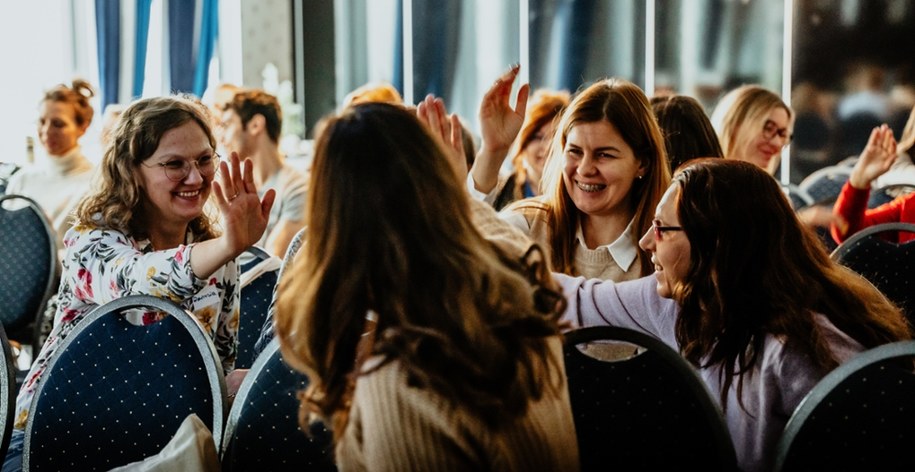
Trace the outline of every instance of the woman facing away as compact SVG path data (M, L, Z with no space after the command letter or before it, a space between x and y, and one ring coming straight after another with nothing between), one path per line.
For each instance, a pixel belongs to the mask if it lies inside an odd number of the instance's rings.
M239 312L238 271L234 259L262 235L276 193L268 192L261 201L254 184L251 162L245 161L243 168L234 152L228 164L219 162L207 109L195 99L174 96L137 100L124 110L104 155L100 170L100 186L82 200L76 210L77 223L64 237L66 248L54 327L33 364L17 397L14 433L3 471L21 468L22 444L31 401L51 358L68 335L93 308L129 295L150 295L170 299L194 314L213 341L226 374L234 368ZM218 234L203 207L212 194L222 215L223 234ZM138 312L127 315L134 324L150 324L161 318L159 313ZM221 184L214 181L219 167Z
M834 367L867 348L912 337L901 312L868 282L830 259L813 234L801 225L776 181L754 164L728 159L700 159L684 165L658 205L652 227L639 242L650 253L655 276L617 284L556 274L570 302L564 318L577 326L616 325L651 334L678 350L698 371L723 408L741 469L749 471L771 470L778 438L795 408L816 383Z
M652 211L670 180L664 140L647 98L637 86L625 80L612 78L596 82L578 93L564 111L558 124L541 182L542 196L516 201L500 213L509 223L519 228L548 251L554 269L562 273L622 281L647 275L651 270L648 254L639 250L637 240L650 226ZM507 107L507 97L514 75L500 79L494 88L507 90L503 93L489 93L484 99L480 111L495 109L500 116L509 117L518 112ZM493 157L479 154L472 170L476 182L478 172L493 167L485 164ZM502 134L511 132L510 119L490 120ZM519 94L519 109L523 109L525 84ZM487 123L482 119L485 137Z
M578 470L577 446L566 387L557 320L564 304L536 248L522 258L508 257L508 251L484 239L474 226L464 185L454 168L467 166L460 152L450 153L414 114L392 103L368 103L351 106L329 118L317 139L309 195L305 243L282 285L275 327L285 359L294 367L309 374L310 385L302 397L303 421L317 415L333 428L338 466L344 470ZM460 142L460 130L451 135L451 144ZM449 123L452 130L461 127L455 119Z
M48 157L46 162L20 171L11 178L6 193L23 195L34 199L45 212L57 235L58 249L63 249L62 237L72 224L71 213L76 204L89 189L93 169L93 165L84 155L79 141L92 123L94 112L89 100L95 95L92 86L84 80L74 79L71 85L60 84L45 92L39 108L38 134L39 140Z
M718 134L724 157L750 162L767 171L770 175L774 174L780 162L781 150L790 143L794 122L792 109L775 93L758 85L743 85L729 92L720 100L711 117L711 121Z
M701 104L694 98L683 95L654 96L649 100L663 135L666 146L666 152L670 168L672 173L683 163L695 158L706 157L720 157L724 156L715 131Z
M915 108L913 108L898 146L894 138L893 131L886 124L872 130L868 143L860 155L832 210L836 217L831 228L832 235L836 242L840 243L855 233L867 227L883 223L899 222L910 223L915 222L915 193L902 195L887 203L873 209L867 209L871 186L880 179L892 173L910 177L915 173L909 153L915 144ZM898 242L905 242L915 239L915 235L908 232L900 232L897 236Z

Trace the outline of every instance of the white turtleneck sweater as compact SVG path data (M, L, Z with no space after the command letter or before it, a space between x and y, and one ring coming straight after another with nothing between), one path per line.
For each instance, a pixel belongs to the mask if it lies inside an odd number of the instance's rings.
M88 191L93 173L93 165L82 153L79 145L63 156L50 156L42 163L21 170L12 176L7 187L6 193L23 195L31 198L37 202L45 212L57 234L58 248L62 248L62 237L72 224L71 214L77 203Z

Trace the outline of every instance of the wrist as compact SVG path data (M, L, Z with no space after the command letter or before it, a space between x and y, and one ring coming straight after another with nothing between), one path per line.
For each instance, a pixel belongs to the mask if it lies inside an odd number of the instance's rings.
M852 172L849 177L849 182L851 186L857 189L862 190L869 189L871 184L871 179L867 179L866 177L862 176L858 173Z

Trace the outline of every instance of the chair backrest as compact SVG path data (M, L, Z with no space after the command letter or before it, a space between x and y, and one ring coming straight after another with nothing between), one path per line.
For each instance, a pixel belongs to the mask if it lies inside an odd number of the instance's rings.
M866 278L892 301L902 308L910 322L915 322L915 240L900 244L891 241L900 232L915 232L915 223L887 223L868 227L852 235L832 252L831 257L838 262Z
M57 268L56 235L44 212L34 200L20 195L0 195L0 273L5 274L0 279L0 320L12 338L13 332L35 321L39 315L57 283Z
M278 296L279 284L287 270L293 262L296 255L303 245L305 237L305 228L301 228L295 235L288 246L279 272L277 282L274 287L267 313L254 349L255 354L262 352L273 337L273 319L275 315Z
M794 184L789 184L781 186L783 191L789 199L793 209L797 210L812 205L814 202L813 198L805 191L800 189L800 187Z
M844 166L830 166L818 170L810 174L798 185L799 189L803 191L811 197L814 203L819 204L829 204L834 203L840 193L843 186L850 175L851 169Z
M254 348L267 317L282 265L280 260L259 248L252 246L248 251L259 250L253 263L248 263L243 266L240 307L240 317L238 333L238 341L236 361L236 368L250 368L254 361L256 356Z
M603 470L610 466L624 470L674 470L689 464L699 469L718 470L736 470L736 454L720 409L693 367L676 351L653 337L625 328L601 326L576 329L565 333L564 351L569 393L578 441L582 471ZM580 345L602 341L623 341L644 348L643 352L629 359L609 362L596 359L582 352Z
M8 183L13 174L20 170L20 166L17 164L9 162L0 162L0 195L5 194Z
M98 307L77 324L50 359L32 400L26 431L23 460L25 470L107 470L157 454L169 441L189 414L194 413L211 429L216 444L220 444L224 418L225 378L213 343L192 315L168 300L150 296L129 296ZM136 309L167 313L162 320L147 326L132 325L122 314Z
M269 343L247 375L239 390L228 418L221 452L223 471L234 471L261 470L278 471L307 470L328 471L335 470L331 434L320 424L312 424L309 436L303 432L298 422L299 402L297 394L308 386L308 378L286 365L279 350L278 340L274 339Z
M915 185L903 184L891 184L876 189L872 189L868 201L868 208L872 209L889 202L902 195L906 195L915 191Z
M838 470L915 470L915 454L910 453L915 437L915 374L912 369L915 356L915 341L905 341L880 346L864 352L841 365L826 376L813 388L799 405L789 420L777 448L775 471Z
M5 457L9 446L14 418L16 391L16 385L15 368L13 362L10 343L1 324L0 327L0 403L0 433L0 457Z

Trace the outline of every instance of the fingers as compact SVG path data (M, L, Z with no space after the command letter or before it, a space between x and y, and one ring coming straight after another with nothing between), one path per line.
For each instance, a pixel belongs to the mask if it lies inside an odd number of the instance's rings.
M219 208L224 208L228 203L227 199L224 193L222 186L217 181L213 181L213 190L214 188L213 194L214 194ZM225 163L222 163L222 166L225 166Z
M515 112L519 115L523 117L526 113L526 107L528 102L530 91L530 84L523 84L520 88L518 92L516 105Z
M265 220L269 219L270 211L275 201L277 194L274 189L269 189L265 194L261 202L261 212L262 216Z

